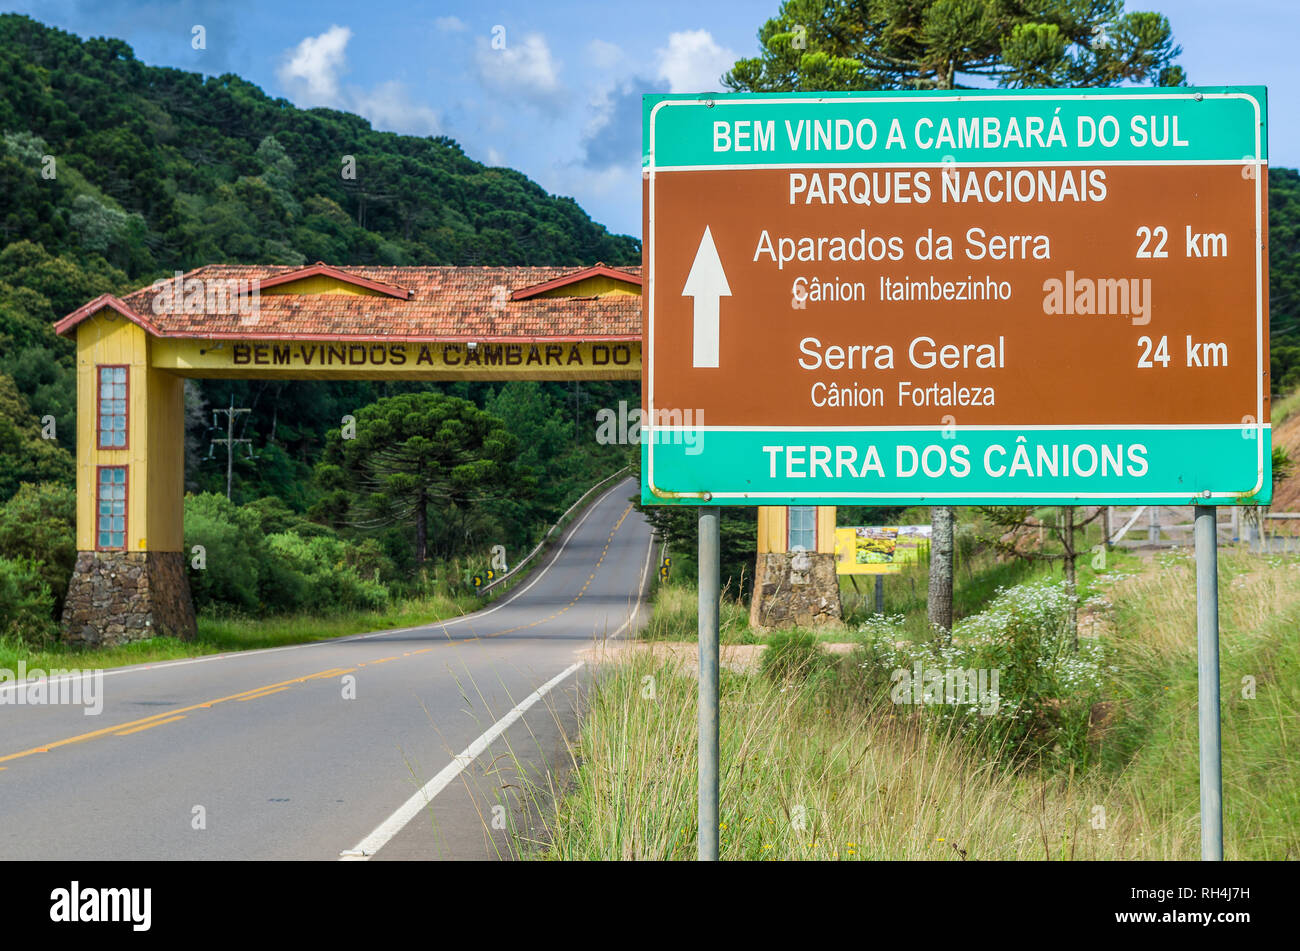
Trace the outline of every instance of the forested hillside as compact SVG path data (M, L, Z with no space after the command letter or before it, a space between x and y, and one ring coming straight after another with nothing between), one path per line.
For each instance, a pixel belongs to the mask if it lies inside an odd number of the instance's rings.
M85 40L17 15L0 16L0 124L8 151L0 168L5 241L33 240L51 253L96 254L131 277L218 261L299 264L317 260L362 264L414 264L637 263L639 243L592 222L572 199L553 197L515 170L486 167L470 159L449 138L422 138L375 131L357 115L324 109L300 110L230 73L216 78L139 63L126 43L115 39ZM39 177L45 154L57 161L57 178Z
M486 167L468 158L453 140L376 132L359 116L325 109L300 110L232 74L215 78L142 64L120 39L81 39L20 15L0 15L0 472L0 605L0 635L49 636L72 563L75 380L72 344L52 333L52 322L103 292L124 293L170 273L213 262L462 265L640 263L639 240L608 233L571 199L553 196L515 170ZM202 381L187 386L187 539L222 553L193 581L200 610L225 604L249 612L317 607L311 599L352 591L354 604L369 605L413 591L416 575L409 529L397 523L360 529L338 503L339 487L317 477L327 433L346 415L401 392L432 391L469 400L504 422L519 446L516 489L474 506L446 502L432 517L427 546L437 564L421 578L446 576L452 563L461 573L492 542L518 551L588 483L621 464L626 452L593 443L595 408L635 396L635 384L367 384ZM232 403L253 410L239 417L239 435L253 440L236 462L230 503L209 493L226 494L224 451L210 455L214 408Z
M1288 393L1300 386L1300 171L1282 168L1269 170L1269 189L1270 313L1273 389L1275 393Z

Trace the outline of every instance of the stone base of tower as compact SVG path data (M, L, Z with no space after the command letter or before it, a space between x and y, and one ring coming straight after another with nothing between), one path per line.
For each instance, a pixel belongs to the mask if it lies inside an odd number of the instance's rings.
M128 552L79 551L62 617L64 643L86 646L112 646L156 636L169 636L190 641L197 635L195 613L182 552Z
M837 627L842 625L842 609L834 554L801 551L791 552L762 552L758 554L750 617L751 627L757 630L798 627L803 628Z

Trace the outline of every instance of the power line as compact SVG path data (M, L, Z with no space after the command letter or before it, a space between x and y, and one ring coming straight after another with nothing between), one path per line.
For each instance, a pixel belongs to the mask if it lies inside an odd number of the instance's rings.
M234 421L237 415L251 412L250 408L235 408L232 394L230 408L213 409L213 424L212 429L217 429L217 415L223 413L227 415L226 434L224 438L213 437L210 442L208 458L213 458L213 451L216 444L225 444L227 459L227 482L226 491L227 499L231 500L232 490L234 445L239 444L248 444L248 457L250 461L254 459L250 438L237 438L233 437Z

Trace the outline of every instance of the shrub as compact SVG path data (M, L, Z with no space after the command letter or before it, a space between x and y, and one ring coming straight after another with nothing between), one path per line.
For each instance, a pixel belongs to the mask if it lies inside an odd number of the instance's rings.
M22 558L12 559L0 557L0 638L14 638L29 644L43 644L55 638L58 630L53 618L54 600L49 587L42 575L42 563Z
M61 610L76 558L76 542L75 533L76 503L75 490L70 486L59 483L23 483L13 497L0 508L0 556L40 562L40 572L53 597L52 617L57 618Z
M238 507L221 495L212 492L185 497L185 549L188 556L194 545L203 545L205 566L201 569L194 568L192 558L187 561L187 570L196 608L200 610L220 604L255 614L260 608L259 578L265 565L265 551L260 532L247 516L242 517Z
M206 565L201 571L190 565L189 574L196 605L200 610L227 609L254 616L303 611L320 613L383 609L391 598L386 582L397 574L394 564L377 541L366 538L357 543L340 537L332 529L305 521L275 499L262 499L239 507L219 494L208 493L186 497L186 550L197 543L205 547Z
M956 729L990 748L1037 758L1058 758L1088 761L1087 726L1092 705L1101 695L1106 659L1104 646L1096 640L1082 639L1076 652L1072 648L1068 620L1072 595L1065 583L1042 580L1000 589L984 611L956 623L949 642L897 642L897 623L877 618L864 631L864 648L859 661L878 683L881 673L892 669L890 679L905 686L908 681L898 671L906 671L911 679L919 662L923 671L987 671L987 685L992 687L992 672L997 671L997 687L978 703L953 703L944 690L943 702L925 703L920 709L941 727ZM904 692L895 696L895 702L910 702Z
M386 606L389 593L381 583L361 578L348 560L353 553L349 544L339 539L323 536L308 538L290 532L268 536L266 540L267 549L273 560L280 560L287 571L295 573L303 579L302 600L296 604L278 604L282 610L302 609L316 611L339 607L351 609L374 609ZM268 598L273 596L273 592L265 592Z

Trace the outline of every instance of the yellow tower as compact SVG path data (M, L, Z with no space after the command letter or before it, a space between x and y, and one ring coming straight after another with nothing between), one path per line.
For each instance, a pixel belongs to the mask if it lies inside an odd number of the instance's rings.
M61 323L60 331L76 333L78 399L77 475L77 564L63 612L66 642L112 644L160 633L189 639L195 635L195 617L183 560L184 406L183 378L153 367L150 354L155 341L140 318L111 298L100 298Z
M758 511L758 549L754 588L750 608L751 624L756 629L837 625L843 621L834 554L836 510L835 506L759 506Z

